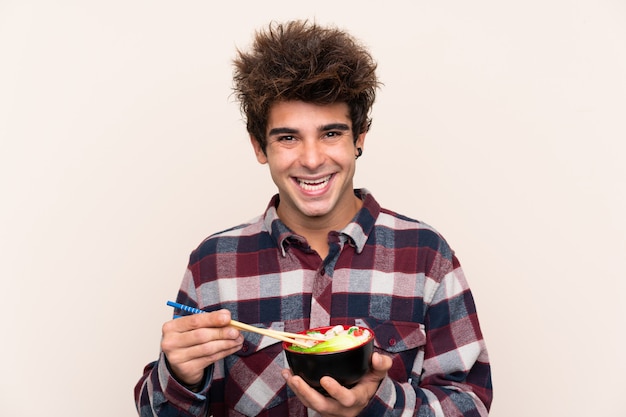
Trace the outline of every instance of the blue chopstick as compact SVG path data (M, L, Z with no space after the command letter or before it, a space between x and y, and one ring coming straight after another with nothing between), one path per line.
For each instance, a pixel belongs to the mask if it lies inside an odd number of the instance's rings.
M189 306L178 303L171 301L167 301L167 305L184 311L190 313L196 314L201 313L206 313L205 311Z

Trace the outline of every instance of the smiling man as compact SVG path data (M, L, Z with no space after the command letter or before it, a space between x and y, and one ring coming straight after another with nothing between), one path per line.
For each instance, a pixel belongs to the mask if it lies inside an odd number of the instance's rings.
M234 62L235 91L247 121L247 130L258 162L267 165L278 190L261 216L207 237L192 253L176 301L208 312L175 318L163 325L160 358L147 366L134 391L140 416L383 416L390 415L449 416L487 416L492 397L491 370L472 295L459 262L443 237L432 227L382 207L366 189L354 189L353 179L371 122L370 113L377 87L376 65L368 51L346 32L304 21L292 21L257 32L251 51L240 51ZM370 370L354 387L346 388L330 377L321 378L324 396L289 371L279 341L239 331L229 325L230 318L261 327L297 332L316 327L342 324L366 326L376 335Z
M258 161L269 166L272 178L278 189L280 203L277 209L278 216L285 225L298 234L306 237L309 244L324 259L328 252L328 231L341 229L348 224L362 206L362 201L353 193L353 177L355 172L356 158L364 143L365 132L353 133L348 105L344 103L321 105L299 101L282 101L273 105L269 113L267 142L264 147L255 137L251 139Z

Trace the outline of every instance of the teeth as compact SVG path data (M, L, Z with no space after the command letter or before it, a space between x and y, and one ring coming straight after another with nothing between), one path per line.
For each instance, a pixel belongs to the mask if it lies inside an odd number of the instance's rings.
M307 191L313 191L321 189L325 187L332 176L330 175L316 180L305 180L299 179L297 180L301 188Z

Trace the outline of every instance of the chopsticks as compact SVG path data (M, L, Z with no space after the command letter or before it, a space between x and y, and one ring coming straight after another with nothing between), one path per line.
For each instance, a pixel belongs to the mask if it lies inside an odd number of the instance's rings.
M231 320L230 325L241 330L256 333L303 347L310 347L307 344L295 339L320 341L320 339L312 336L286 332L283 332L271 329L265 329L249 325L235 320ZM167 305L194 314L205 313L205 311L196 308L171 301L167 301Z
M300 339L313 340L319 341L320 339L315 338L310 336L302 335L274 330L270 329L266 329L260 328L243 323L234 320L230 320L230 325L241 330L246 331L252 332L267 336L275 339L284 341L293 344L306 348L310 346L298 340L294 340L294 336Z

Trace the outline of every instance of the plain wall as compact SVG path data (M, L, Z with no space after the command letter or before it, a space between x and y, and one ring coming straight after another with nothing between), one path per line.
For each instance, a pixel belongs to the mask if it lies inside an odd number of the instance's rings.
M374 108L374 122L357 167L355 186L369 188L382 205L431 224L447 238L463 264L472 289L492 361L495 390L492 417L624 416L626 330L624 262L626 247L624 141L626 137L626 5L623 1L585 0L367 2L363 1L270 2L150 1L0 1L0 293L3 312L0 333L0 416L54 415L103 417L135 415L132 390L145 365L158 356L161 326L173 313L164 303L175 297L190 252L206 235L260 215L275 190L266 168L255 161L238 107L231 95L231 60L237 47L247 47L254 31L273 19L308 18L346 28L372 49L384 84Z

